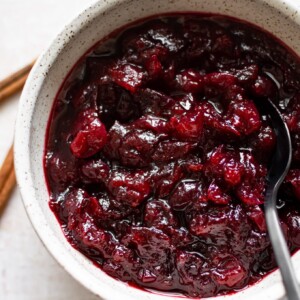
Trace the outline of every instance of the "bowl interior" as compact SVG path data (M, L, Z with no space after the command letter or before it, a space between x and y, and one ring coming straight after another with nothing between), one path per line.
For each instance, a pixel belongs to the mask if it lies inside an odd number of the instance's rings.
M21 98L16 126L15 147L15 161L17 176L22 195L27 211L35 229L46 246L63 267L80 282L90 290L104 299L121 299L159 300L175 298L158 292L150 293L130 287L126 284L113 279L94 266L90 261L70 246L64 236L57 220L48 205L48 195L43 166L43 157L46 129L52 105L56 95L65 77L80 57L98 41L115 29L137 19L156 14L170 12L203 12L218 13L232 16L249 21L273 33L293 49L296 53L300 53L300 32L299 28L300 20L291 1L284 5L279 1L247 0L234 1L210 0L192 0L188 1L176 0L121 0L99 1L85 11L62 31L48 49L39 59L30 75ZM275 271L257 284L234 295L216 297L220 299L238 299L242 297L246 299L278 299L282 297L284 292L281 284L279 271ZM293 262L296 269L300 270L300 253L296 253L293 258ZM297 278L300 279L300 271Z

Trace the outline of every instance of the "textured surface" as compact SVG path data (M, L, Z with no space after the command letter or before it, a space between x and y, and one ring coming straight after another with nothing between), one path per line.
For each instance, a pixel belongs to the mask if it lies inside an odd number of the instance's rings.
M22 206L19 195L15 195L0 223L0 274L5 269L6 274L10 273L10 280L0 277L0 299L94 299L88 293L81 289L68 277L60 276L55 272L50 272L51 266L55 264L48 254L40 245L27 219ZM82 7L93 1L61 1L59 7L56 0L42 2L29 0L24 3L14 0L2 0L0 6L2 17L0 21L1 35L0 40L2 45L0 50L2 63L0 73L0 79L36 56L68 19L75 15ZM103 282L99 285L99 277L90 274L95 270L91 267L87 268L88 263L81 258L81 263L85 265L80 268L79 261L80 257L74 252L70 256L64 248L64 252L58 253L66 246L63 239L59 242L64 246L57 247L56 256L67 266L73 266L81 271L76 276L89 275L85 284L99 293L106 294L106 299L118 299L110 296L119 290L123 297L127 299L149 299L151 294L144 294L140 297L129 297L128 289L118 284L113 284L117 289L111 287L107 290L103 291ZM5 125L13 122L16 110L16 103L11 103L0 108L0 120L2 127L0 143L0 159L3 159L5 151L8 147L8 141L12 136L12 126ZM273 299L275 295L283 294L279 284L274 284L275 273L265 281L265 286L273 286L268 291L264 290L266 295L265 299ZM155 9L160 9L161 5L155 5L151 2L144 2L154 9L141 7L138 11L136 6L130 8L139 16L143 15L140 11L151 11ZM255 292L247 290L244 294L257 300L257 288ZM249 13L249 7L252 2L248 1L247 14L251 16L258 15ZM297 12L289 10L293 18L297 18ZM166 1L173 9L175 0ZM287 28L282 17L281 29ZM46 277L44 273L39 273L39 269L49 273ZM20 268L21 263L25 263L27 268ZM48 237L43 240L59 241ZM4 240L4 223L6 230L6 237ZM64 293L60 293L60 287L64 288ZM42 262L36 264L36 257ZM8 287L10 291L9 297L6 291ZM151 299L159 297L152 294ZM45 225L41 223L41 227L45 229ZM132 294L138 292L131 289ZM215 1L210 4L217 3L222 1ZM274 4L280 1L274 0ZM232 12L226 8L226 12ZM119 15L120 20L124 17ZM2 292L6 293L4 298ZM285 10L284 5L281 10ZM276 277L278 283L278 273ZM288 33L289 29L284 31ZM108 283L107 279L103 278Z
M150 21L142 25L128 29L116 40L114 46L105 47L105 59L98 49L85 59L85 72L74 71L82 75L70 83L66 83L56 101L50 125L45 167L51 196L51 207L61 222L70 243L101 266L105 272L124 281L130 281L140 286L162 290L179 290L189 295L206 297L241 288L256 281L274 267L274 260L266 234L266 225L262 209L268 160L272 156L275 144L275 136L269 118L255 108L255 103L263 102L268 97L278 103L290 129L294 147L291 177L280 190L281 207L279 214L288 227L290 247L298 247L298 226L284 219L293 219L296 224L300 223L299 211L293 209L289 199L297 200L289 190L290 183L297 186L300 158L297 154L297 136L300 132L296 115L300 115L300 75L289 67L295 65L296 70L300 68L300 64L277 43L262 32L229 19L180 14ZM286 104L287 94L291 101Z
M9 204L0 219L0 299L5 300L46 300L50 299L57 300L69 299L78 300L93 300L98 298L94 296L67 274L50 255L37 236L27 216L18 190L16 189ZM89 0L62 0L58 6L56 0L29 0L25 2L20 0L1 0L0 5L1 16L0 25L1 32L0 41L1 45L0 54L0 80L35 58L49 43L66 22L70 20L87 5L93 1ZM0 106L0 161L2 162L12 140L14 123L19 95L17 95L8 102Z

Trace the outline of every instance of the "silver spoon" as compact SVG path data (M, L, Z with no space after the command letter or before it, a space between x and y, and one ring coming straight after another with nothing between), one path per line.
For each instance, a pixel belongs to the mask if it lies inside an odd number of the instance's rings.
M287 296L289 300L300 300L300 290L291 261L290 253L285 240L280 224L277 211L276 204L278 190L286 175L290 167L292 154L291 138L290 137L289 131L277 107L268 99L264 101L262 99L259 104L270 116L275 132L277 139L276 148L269 171L267 177L267 186L265 200L265 214L268 231L275 256L277 264L278 264Z

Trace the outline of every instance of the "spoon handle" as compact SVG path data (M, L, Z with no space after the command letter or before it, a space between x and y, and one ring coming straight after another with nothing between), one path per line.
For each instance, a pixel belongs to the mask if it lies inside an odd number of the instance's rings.
M298 282L291 262L290 253L288 248L286 242L283 232L281 228L276 206L277 193L278 191L279 185L278 183L274 189L269 187L266 192L265 211L266 221L268 229L269 236L272 244L276 260L281 272L284 286L289 300L300 300L300 290Z

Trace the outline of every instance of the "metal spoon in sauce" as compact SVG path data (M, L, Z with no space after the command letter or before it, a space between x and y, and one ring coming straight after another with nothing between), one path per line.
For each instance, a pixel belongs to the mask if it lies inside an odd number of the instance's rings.
M287 297L290 300L300 300L300 290L291 261L290 253L288 248L280 225L276 205L278 190L286 175L290 167L292 154L291 140L288 128L276 106L268 99L257 104L263 108L269 115L274 128L277 139L275 151L267 177L267 186L265 200L265 214L268 231L276 260L280 270Z

